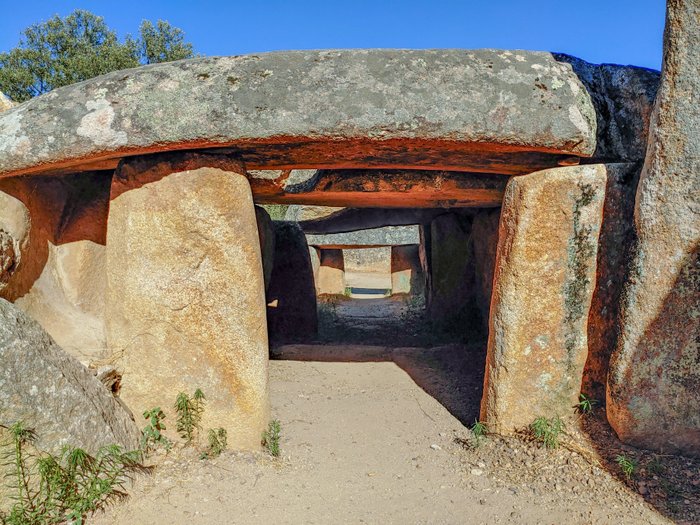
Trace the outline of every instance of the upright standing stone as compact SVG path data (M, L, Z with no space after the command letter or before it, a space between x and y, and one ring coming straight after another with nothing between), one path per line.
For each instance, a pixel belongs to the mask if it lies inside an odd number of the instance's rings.
M121 397L137 413L158 406L172 414L174 399L180 391L191 393L200 387L208 398L202 428L223 426L228 432L229 442L236 447L259 447L260 435L268 420L268 353L263 274L256 218L250 188L242 166L229 166L226 170L208 167L179 171L166 164L156 166L148 173L122 167L116 172L113 184L107 238L108 289L107 294L107 341L118 369L123 372Z
M488 331L489 316L497 249L499 236L499 225L501 208L485 209L478 212L474 218L472 230L474 253L476 285L476 298L484 328Z
M392 294L406 294L419 295L423 293L422 284L422 271L420 262L419 245L391 246L391 266Z
M343 250L339 249L325 249L320 249L320 264L318 272L318 280L317 284L318 294L326 294L333 295L344 294L346 285L345 280L345 272Z
M612 358L608 379L607 406L608 419L620 438L627 443L663 451L700 455L700 131L700 4L695 0L668 0L661 81L652 118L645 164L640 177L635 214L635 224L638 240L623 304L621 340Z
M511 179L507 187L502 210L492 299L485 379L480 417L492 431L505 434L528 425L537 417L563 416L571 412L578 399L587 351L587 321L595 280L597 242L601 224L606 178L603 164L550 169Z
M305 235L298 223L289 221L274 221L275 249L274 263L267 295L268 308L267 313L270 342L281 343L294 343L307 342L314 339L318 331L317 306L312 267Z
M434 326L450 331L455 329L466 330L479 329L474 322L475 307L474 282L474 262L471 238L471 219L452 213L446 213L432 220L430 227L429 269L431 274L427 308L429 317Z
M615 348L619 338L620 304L623 287L628 277L629 261L632 247L634 243L634 203L640 167L637 163L623 163L619 164L606 164L607 180L604 208L597 258L596 283L588 319L588 354L583 377L582 392L599 402L605 399L605 388L610 357Z
M258 230L258 234L261 251L265 286L266 292L269 286L274 263L275 249L275 231L273 222L268 212L263 208L259 206L255 206L255 211Z

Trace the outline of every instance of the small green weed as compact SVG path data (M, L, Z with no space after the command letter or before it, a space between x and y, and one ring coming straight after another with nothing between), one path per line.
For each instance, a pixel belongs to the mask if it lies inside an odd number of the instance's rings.
M576 405L577 411L582 414L586 414L591 413L593 409L598 403L598 401L589 397L585 393L580 393L579 397L579 401Z
M0 522L6 525L52 525L62 523L82 524L87 516L112 501L127 497L124 486L134 473L150 470L140 464L141 451L124 452L120 447L114 445L101 448L93 457L81 448L65 447L59 456L43 454L35 458L30 457L26 447L35 440L35 433L19 422L9 427L10 441L7 453L3 454L4 466L10 469L15 502L8 515L0 514Z
M476 419L471 428L471 432L475 446L478 447L482 444L482 442L486 437L487 432L487 428L485 424L477 420Z
M223 428L220 427L215 429L209 429L208 436L208 441L209 445L207 450L200 455L200 459L204 459L217 457L226 449L227 443L227 431Z
M201 419L204 411L205 397L202 391L198 387L192 396L181 391L177 396L175 406L177 413L177 430L181 437L185 440L186 444L190 444L194 438L196 431L201 429Z
M280 449L279 445L281 434L281 426L279 420L275 419L270 422L267 430L263 432L261 444L266 447L266 448L270 454L275 457L279 457L280 453Z
M655 457L647 463L646 470L651 474L656 475L660 475L665 472L666 468L658 457Z
M529 428L530 432L535 439L545 445L546 448L554 449L559 446L559 436L564 431L565 425L558 415L550 419L542 417L539 417L530 424Z
M167 428L163 422L166 416L158 406L143 413L143 417L150 422L142 429L141 447L142 451L146 454L151 451L156 449L161 446L168 450L172 447L172 442L161 432Z
M637 467L637 462L633 459L629 458L624 455L618 455L616 458L616 462L617 462L622 472L623 472L627 479L631 479L634 475Z

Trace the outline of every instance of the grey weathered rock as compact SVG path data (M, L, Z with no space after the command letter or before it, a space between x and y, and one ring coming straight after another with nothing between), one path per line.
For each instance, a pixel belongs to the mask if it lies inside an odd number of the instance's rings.
M311 167L425 167L499 173L521 173L555 165L571 156L589 156L594 152L596 120L591 98L569 64L556 61L551 53L495 50L332 50L279 52L235 57L198 58L114 72L44 94L0 115L0 176L36 172L54 173L113 167L124 156L171 150L226 147L244 161L248 169ZM182 109L174 100L187 100L187 112Z
M131 451L139 446L140 433L132 418L106 388L82 365L62 350L36 322L32 320L18 308L5 300L0 299L0 426L7 427L20 420L37 432L37 445L39 449L56 453L65 445L78 446L94 453L99 447L117 443Z
M668 0L664 41L664 55L661 80L650 128L649 145L637 192L635 223L638 240L622 307L622 331L620 341L611 361L608 379L607 408L608 419L620 438L627 443L663 451L700 455L700 222L700 55L700 4L695 0Z
M388 226L386 227L354 231L345 233L318 235L311 234L306 236L309 245L324 247L360 247L365 246L370 247L374 246L376 247L396 245L417 244L419 240L418 226Z
M435 217L444 213L445 209L407 208L346 208L328 217L303 221L299 224L307 234L321 234L344 233L353 231L378 228L386 226L396 226L429 224Z
M290 205L285 215L285 220L299 222L310 220L314 220L323 219L334 215L344 209L339 207L304 205Z
M610 64L592 64L571 56L555 54L557 59L570 64L588 90L596 110L597 120L597 146L593 158L599 162L630 162L643 160L646 152L647 140L650 119L659 82L659 71L639 67Z

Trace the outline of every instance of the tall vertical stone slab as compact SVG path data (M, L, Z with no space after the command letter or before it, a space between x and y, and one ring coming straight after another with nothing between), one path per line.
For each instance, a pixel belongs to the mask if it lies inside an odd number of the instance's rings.
M419 250L419 245L391 246L391 266L392 294L406 294L419 295L423 293L422 285L423 281Z
M336 295L345 293L345 268L344 263L343 250L339 249L324 249L319 250L320 265L318 271L317 288L318 294Z
M268 330L270 341L276 343L296 343L312 341L316 336L318 331L317 304L312 265L305 235L298 223L289 221L274 221L275 241L275 254L270 284L267 293L267 307Z
M430 237L429 266L431 275L427 309L429 317L434 326L451 331L457 327L466 329L479 328L474 325L475 302L474 285L474 270L473 249L471 239L471 219L452 213L446 213L434 219L430 225Z
M265 288L267 290L269 286L271 278L274 262L276 234L275 236L274 224L268 212L263 208L259 206L255 206L255 211L258 230L258 234L261 250Z
M489 316L498 241L499 224L501 208L485 209L478 212L474 217L472 231L476 285L476 300L481 316L483 327L488 331Z
M634 201L641 166L636 163L606 164L607 179L604 209L597 258L596 283L588 319L588 355L584 371L582 390L589 397L601 401L605 399L605 389L610 358L617 344L619 336L620 310L622 291L628 277L629 261L635 238L634 231Z
M610 423L623 441L637 446L700 456L700 131L700 4L696 0L668 0L664 40L664 55L660 85L651 122L645 165L640 176L635 213L635 227L638 239L623 303L621 338L610 365L607 395L607 412Z
M178 171L168 164L150 166L150 171L140 172L138 162L129 169L122 168L116 172L113 184L107 236L107 342L115 364L123 373L121 397L136 414L157 406L172 414L175 397L180 391L191 392L200 387L208 398L202 428L223 426L228 432L229 441L234 447L253 448L259 446L260 435L268 420L268 354L263 271L255 212L250 189L243 167L230 165L227 169L204 167Z
M502 209L491 306L490 327L481 417L491 431L506 434L528 425L537 417L569 414L578 399L587 351L587 321L595 280L597 245L602 216L606 178L603 164L550 169L511 179L507 187Z

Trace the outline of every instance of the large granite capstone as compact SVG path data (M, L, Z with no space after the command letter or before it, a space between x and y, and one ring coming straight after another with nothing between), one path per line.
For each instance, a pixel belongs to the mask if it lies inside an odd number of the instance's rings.
M490 50L335 50L281 52L231 57L198 58L119 71L51 91L0 114L0 175L72 172L95 168L112 169L121 157L164 151L223 147L246 163L247 169L315 167L421 167L515 174L571 162L570 156L590 156L596 148L596 116L591 97L569 64L557 61L551 53Z

